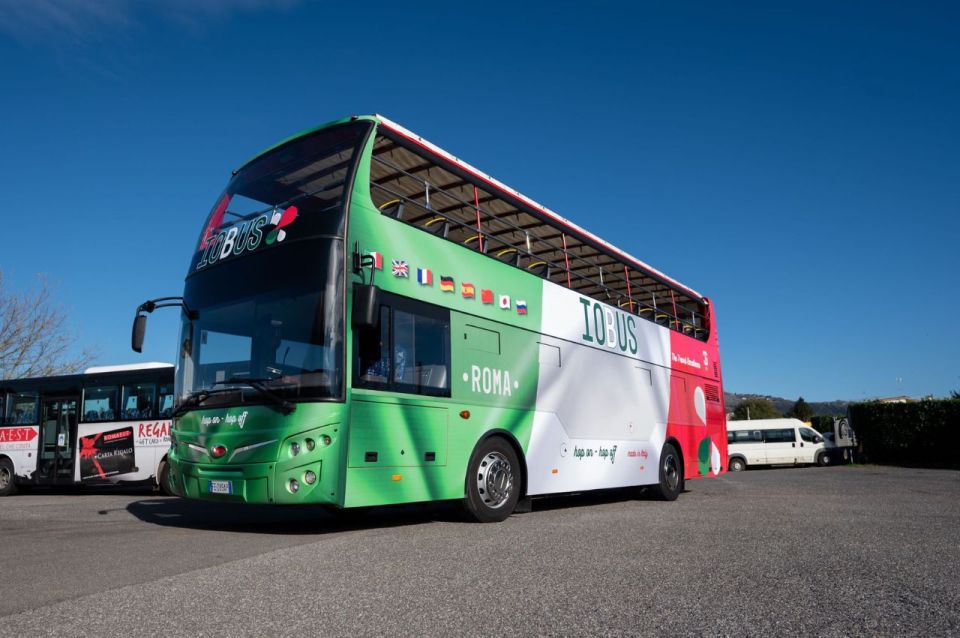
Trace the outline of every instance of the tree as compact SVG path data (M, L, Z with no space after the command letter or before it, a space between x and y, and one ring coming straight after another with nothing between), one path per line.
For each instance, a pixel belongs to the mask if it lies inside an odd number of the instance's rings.
M800 396L786 416L795 418L805 422L809 421L813 415L813 409L804 401L803 397Z
M0 379L10 379L71 373L80 371L95 358L95 352L86 349L76 355L72 350L74 335L67 329L67 312L53 301L50 288L45 278L40 277L36 288L19 293L5 289L2 271L0 274Z
M759 419L778 418L782 417L770 400L759 398L749 398L741 401L734 410L734 420Z

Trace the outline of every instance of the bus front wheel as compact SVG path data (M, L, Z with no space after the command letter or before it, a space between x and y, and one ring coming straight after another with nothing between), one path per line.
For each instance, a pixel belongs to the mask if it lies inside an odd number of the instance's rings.
M663 446L660 458L659 471L659 483L653 487L652 492L655 498L666 501L675 501L684 488L683 467L682 460L673 444L668 443Z
M469 518L482 523L503 521L513 513L519 499L521 479L519 460L511 445L501 438L493 437L484 441L476 448L469 462L466 478L464 508Z
M170 496L174 495L169 486L169 465L165 457L158 465L157 480L159 490L163 495Z
M746 465L744 461L738 457L730 459L728 469L732 472L738 472L742 471L746 469Z
M15 494L17 490L15 482L14 468L12 462L6 458L0 458L0 497Z

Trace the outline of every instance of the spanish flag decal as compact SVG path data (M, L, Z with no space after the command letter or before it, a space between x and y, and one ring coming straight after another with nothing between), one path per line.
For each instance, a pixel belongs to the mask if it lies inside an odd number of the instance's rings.
M455 292L455 283L453 278L448 276L440 276L440 291L452 293Z
M475 298L475 289L473 283L461 283L461 289L462 297L466 299L471 299Z

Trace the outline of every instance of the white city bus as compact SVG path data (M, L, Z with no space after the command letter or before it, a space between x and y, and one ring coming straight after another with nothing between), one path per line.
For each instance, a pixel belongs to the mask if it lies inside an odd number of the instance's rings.
M823 436L798 419L789 418L735 421L727 421L728 467L729 471L742 471L748 467L757 465L808 464L828 465L831 461Z
M135 482L165 486L166 455L170 445L170 426L173 413L173 366L164 362L87 368L83 374L0 381L0 497L14 493L18 486L60 485Z

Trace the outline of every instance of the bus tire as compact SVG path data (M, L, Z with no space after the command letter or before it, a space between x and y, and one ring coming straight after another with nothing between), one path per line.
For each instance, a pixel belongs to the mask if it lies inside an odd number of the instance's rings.
M818 456L816 462L818 466L825 466L830 465L832 460L829 454L825 452L821 452Z
M521 485L521 468L516 454L510 443L499 437L491 437L481 442L474 451L469 463L466 475L464 509L468 519L483 523L498 522L505 520L512 514L519 500Z
M158 477L157 481L159 490L163 495L170 496L174 495L169 486L169 465L165 457L160 462L158 466L157 477Z
M0 497L12 495L17 492L13 463L7 458L0 458Z
M746 470L746 464L743 459L738 457L735 457L730 459L728 466L729 471L734 472L738 472Z
M682 460L673 444L665 443L660 456L659 471L659 483L652 487L652 494L657 500L674 501L684 489L683 466Z

